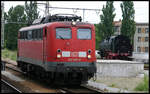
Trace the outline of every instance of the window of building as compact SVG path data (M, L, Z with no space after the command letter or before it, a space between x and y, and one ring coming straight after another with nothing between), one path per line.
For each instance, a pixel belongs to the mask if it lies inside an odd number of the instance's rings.
M145 28L145 33L149 33L149 28Z
M142 37L141 40L143 43L145 41L145 37Z
M145 28L142 28L142 33L145 33Z
M119 32L119 26L115 26L114 29L115 32Z
M138 28L138 33L141 33L141 28Z
M139 47L137 47L137 52L141 52L141 48Z
M145 42L148 42L149 41L149 37L145 37Z
M145 47L145 52L149 52L148 49L149 51L148 47Z
M142 41L141 40L141 37L138 37L138 42Z

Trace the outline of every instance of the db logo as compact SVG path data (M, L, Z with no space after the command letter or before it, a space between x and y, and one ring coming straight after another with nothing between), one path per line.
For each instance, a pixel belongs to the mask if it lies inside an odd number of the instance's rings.
M72 52L71 55L71 57L78 57L78 52Z

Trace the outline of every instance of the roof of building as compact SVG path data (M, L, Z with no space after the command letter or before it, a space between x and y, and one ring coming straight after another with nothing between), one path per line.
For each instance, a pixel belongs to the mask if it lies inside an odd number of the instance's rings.
M144 22L140 23L139 22L135 24L138 25L149 25L149 23L142 23Z
M115 21L113 22L114 26L121 26L122 22L120 19L119 21ZM136 22L136 25L147 25L145 26L149 25L149 23L143 22Z

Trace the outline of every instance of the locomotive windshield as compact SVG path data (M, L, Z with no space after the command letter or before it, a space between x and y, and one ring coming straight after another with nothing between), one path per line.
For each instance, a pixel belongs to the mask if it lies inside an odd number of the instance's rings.
M91 39L91 29L78 29L77 31L77 35L78 39Z
M56 38L59 39L71 39L71 29L69 28L56 28Z

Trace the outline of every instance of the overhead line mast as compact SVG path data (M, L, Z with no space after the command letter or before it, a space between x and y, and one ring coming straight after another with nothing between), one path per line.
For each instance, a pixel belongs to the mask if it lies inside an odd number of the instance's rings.
M1 47L4 48L4 2L1 2L1 9L2 13L1 24L2 28L1 26Z

